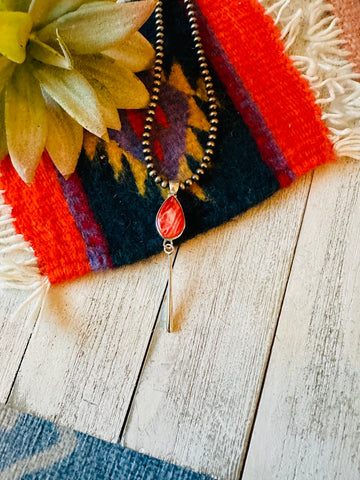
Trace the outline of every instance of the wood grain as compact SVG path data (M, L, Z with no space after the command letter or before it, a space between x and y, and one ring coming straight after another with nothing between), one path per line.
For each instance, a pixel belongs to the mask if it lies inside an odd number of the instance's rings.
M244 472L243 480L272 479L293 479L339 480L360 478L360 303L360 249L359 245L360 221L360 173L358 163L349 162L319 169L315 175L276 337Z
M307 176L290 189L281 193L234 221L181 246L174 269L174 302L177 313L178 332L170 335L157 326L147 357L123 439L124 445L225 480L238 478L259 394L263 374L281 305L302 219L311 178Z
M9 405L26 412L32 413L113 442L117 441L131 398L147 347L167 279L167 269L161 258L154 257L144 262L102 274L93 274L73 282L51 288L42 317L36 327L25 355L10 397Z
M32 328L26 324L26 320L29 315L31 304L20 312L15 319L14 315L20 306L24 303L32 292L25 292L15 291L11 289L0 289L0 363L1 367L0 384L0 403L6 402L11 390L19 366L32 332Z

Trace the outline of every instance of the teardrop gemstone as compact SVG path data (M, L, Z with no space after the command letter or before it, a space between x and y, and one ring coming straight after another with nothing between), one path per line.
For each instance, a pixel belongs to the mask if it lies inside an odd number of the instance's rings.
M182 234L185 227L185 217L181 205L175 196L171 194L165 201L160 208L157 214L156 221L156 226L158 231L161 236L165 239L173 240L177 238Z

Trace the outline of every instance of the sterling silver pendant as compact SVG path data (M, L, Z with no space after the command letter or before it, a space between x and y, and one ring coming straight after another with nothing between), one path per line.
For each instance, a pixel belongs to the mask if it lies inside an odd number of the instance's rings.
M185 218L183 210L179 201L177 198L177 194L179 187L179 182L170 181L169 183L170 191L168 197L161 206L156 217L156 227L160 235L164 240L163 244L164 252L168 255L169 267L168 296L168 306L167 329L168 333L173 331L173 312L172 289L172 255L174 251L173 241L181 236L185 228Z

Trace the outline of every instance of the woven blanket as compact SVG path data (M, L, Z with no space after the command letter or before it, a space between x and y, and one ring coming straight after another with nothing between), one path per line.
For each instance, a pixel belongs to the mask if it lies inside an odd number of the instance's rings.
M19 412L13 409L0 405L0 480L9 480L24 479L29 480L83 479L90 480L208 480L211 478L174 465L122 447L118 444L113 444L67 428L57 426L52 423L34 416Z
M341 156L360 157L359 104L360 92L357 69L359 35L340 0L333 0L334 6L323 0L265 0L219 1L197 0L197 12L205 50L211 65L219 107L219 136L212 167L202 182L180 195L187 222L183 241L229 220L267 198L317 166ZM0 162L1 217L1 276L8 285L33 285L40 290L46 283L59 283L88 273L132 263L161 251L162 240L156 231L154 219L165 193L148 177L141 147L145 111L119 111L122 127L120 131L110 130L111 141L106 143L89 134L85 135L83 148L76 172L67 180L61 176L45 152L32 185L25 185L14 170L8 157ZM161 171L172 178L196 169L203 156L209 125L206 113L206 97L182 3L178 0L168 0L165 4L166 46L165 74L154 124L155 163ZM143 33L154 42L154 18L143 27ZM150 72L142 74L143 81L151 86ZM339 27L339 17L346 32Z

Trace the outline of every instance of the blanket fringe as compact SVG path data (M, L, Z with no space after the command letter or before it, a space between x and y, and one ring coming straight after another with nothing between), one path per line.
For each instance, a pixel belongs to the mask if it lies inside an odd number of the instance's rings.
M354 64L348 60L349 54L344 47L345 41L342 37L342 31L338 24L338 19L334 14L333 6L324 0L279 0L273 4L273 0L259 0L281 31L285 48L295 66L303 75L309 83L316 98L316 103L322 108L322 119L329 129L330 137L338 157L349 157L360 161L360 82L360 74L353 69Z
M5 204L3 197L3 191L0 192L0 284L2 288L14 289L29 292L29 296L11 317L10 321L15 321L23 310L30 305L30 307L25 326L31 330L42 311L46 297L50 287L48 279L41 274L38 268L37 261L32 248L14 228L15 219L11 216L11 207Z

